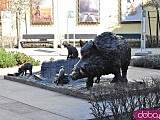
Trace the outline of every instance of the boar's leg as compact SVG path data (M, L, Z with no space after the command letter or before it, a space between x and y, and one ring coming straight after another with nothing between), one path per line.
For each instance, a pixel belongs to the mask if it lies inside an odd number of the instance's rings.
M25 72L25 77L27 74L27 70L23 71Z
M88 77L87 82L86 80L86 85L87 89L90 89L93 85L93 77Z
M126 82L127 84L128 81L126 75L127 77L127 74L128 66L124 66L123 68L122 66L122 82Z
M63 82L62 78L57 78L56 83L58 87L58 84L60 84L60 82L63 87Z
M24 72L22 72L21 75L22 77L24 74Z
M102 76L97 76L97 80L96 78L95 83L99 83L100 81L100 77Z
M32 70L29 70L30 74L31 76L32 74Z
M32 75L32 65L29 69L30 75Z
M114 83L121 82L121 76L120 67L114 67L113 69L113 73L115 76L110 83Z

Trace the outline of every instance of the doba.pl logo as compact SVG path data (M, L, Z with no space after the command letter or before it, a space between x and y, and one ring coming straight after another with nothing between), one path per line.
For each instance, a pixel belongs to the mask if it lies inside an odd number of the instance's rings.
M134 111L133 115L135 119L136 120L160 120L160 110L137 110L135 111Z

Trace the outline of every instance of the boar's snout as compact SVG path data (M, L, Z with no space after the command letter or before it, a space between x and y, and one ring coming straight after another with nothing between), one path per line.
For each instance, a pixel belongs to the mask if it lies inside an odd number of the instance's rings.
M72 70L72 74L71 72L70 77L74 80L76 80L78 78L79 74L79 69L81 68L77 68L75 65L73 69Z
M70 75L70 77L74 80L78 79L77 78L76 76L78 76L77 73L78 72L73 71Z
M73 68L73 70L71 74L70 73L70 77L74 80L81 79L79 78L84 78L85 76L85 72L84 74L85 67L81 66L83 67L78 68L80 67L76 68Z

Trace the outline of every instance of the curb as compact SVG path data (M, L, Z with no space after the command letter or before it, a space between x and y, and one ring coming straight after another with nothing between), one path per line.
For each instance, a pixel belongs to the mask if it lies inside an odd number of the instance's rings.
M77 90L67 88L61 87L54 87L48 84L44 85L46 84L37 83L32 81L30 81L26 79L20 78L13 76L9 76L5 75L4 78L6 80L8 80L21 83L32 86L48 90L61 93L67 95L74 97L83 99L87 100L91 100L95 101L94 100L91 96L91 94L84 93Z

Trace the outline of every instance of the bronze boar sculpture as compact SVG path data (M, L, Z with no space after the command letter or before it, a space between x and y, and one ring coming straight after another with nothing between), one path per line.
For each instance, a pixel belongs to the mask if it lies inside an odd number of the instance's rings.
M130 63L131 57L131 49L129 45L123 37L121 36L116 35L110 32L105 32L95 37L93 41L92 40L86 43L81 49L81 58L74 67L72 72L70 75L70 77L74 80L80 79L83 78L87 78L86 85L87 89L88 89L93 86L93 78L99 76L103 75L114 74L114 78L112 79L111 83L117 83L121 82L126 83L128 82L127 77L127 73L128 67Z
M30 75L32 75L32 71L33 65L31 63L27 62L25 63L19 68L18 67L18 72L20 76L23 76L25 74L26 77L27 71L28 69L30 73Z
M74 59L78 58L78 52L77 48L71 45L65 41L62 43L63 46L67 48L68 51L67 60L70 58L70 59Z
M89 41L84 41L80 40L79 43L81 48ZM100 77L102 76L97 76L97 80L96 78L95 83L99 83L100 81Z

